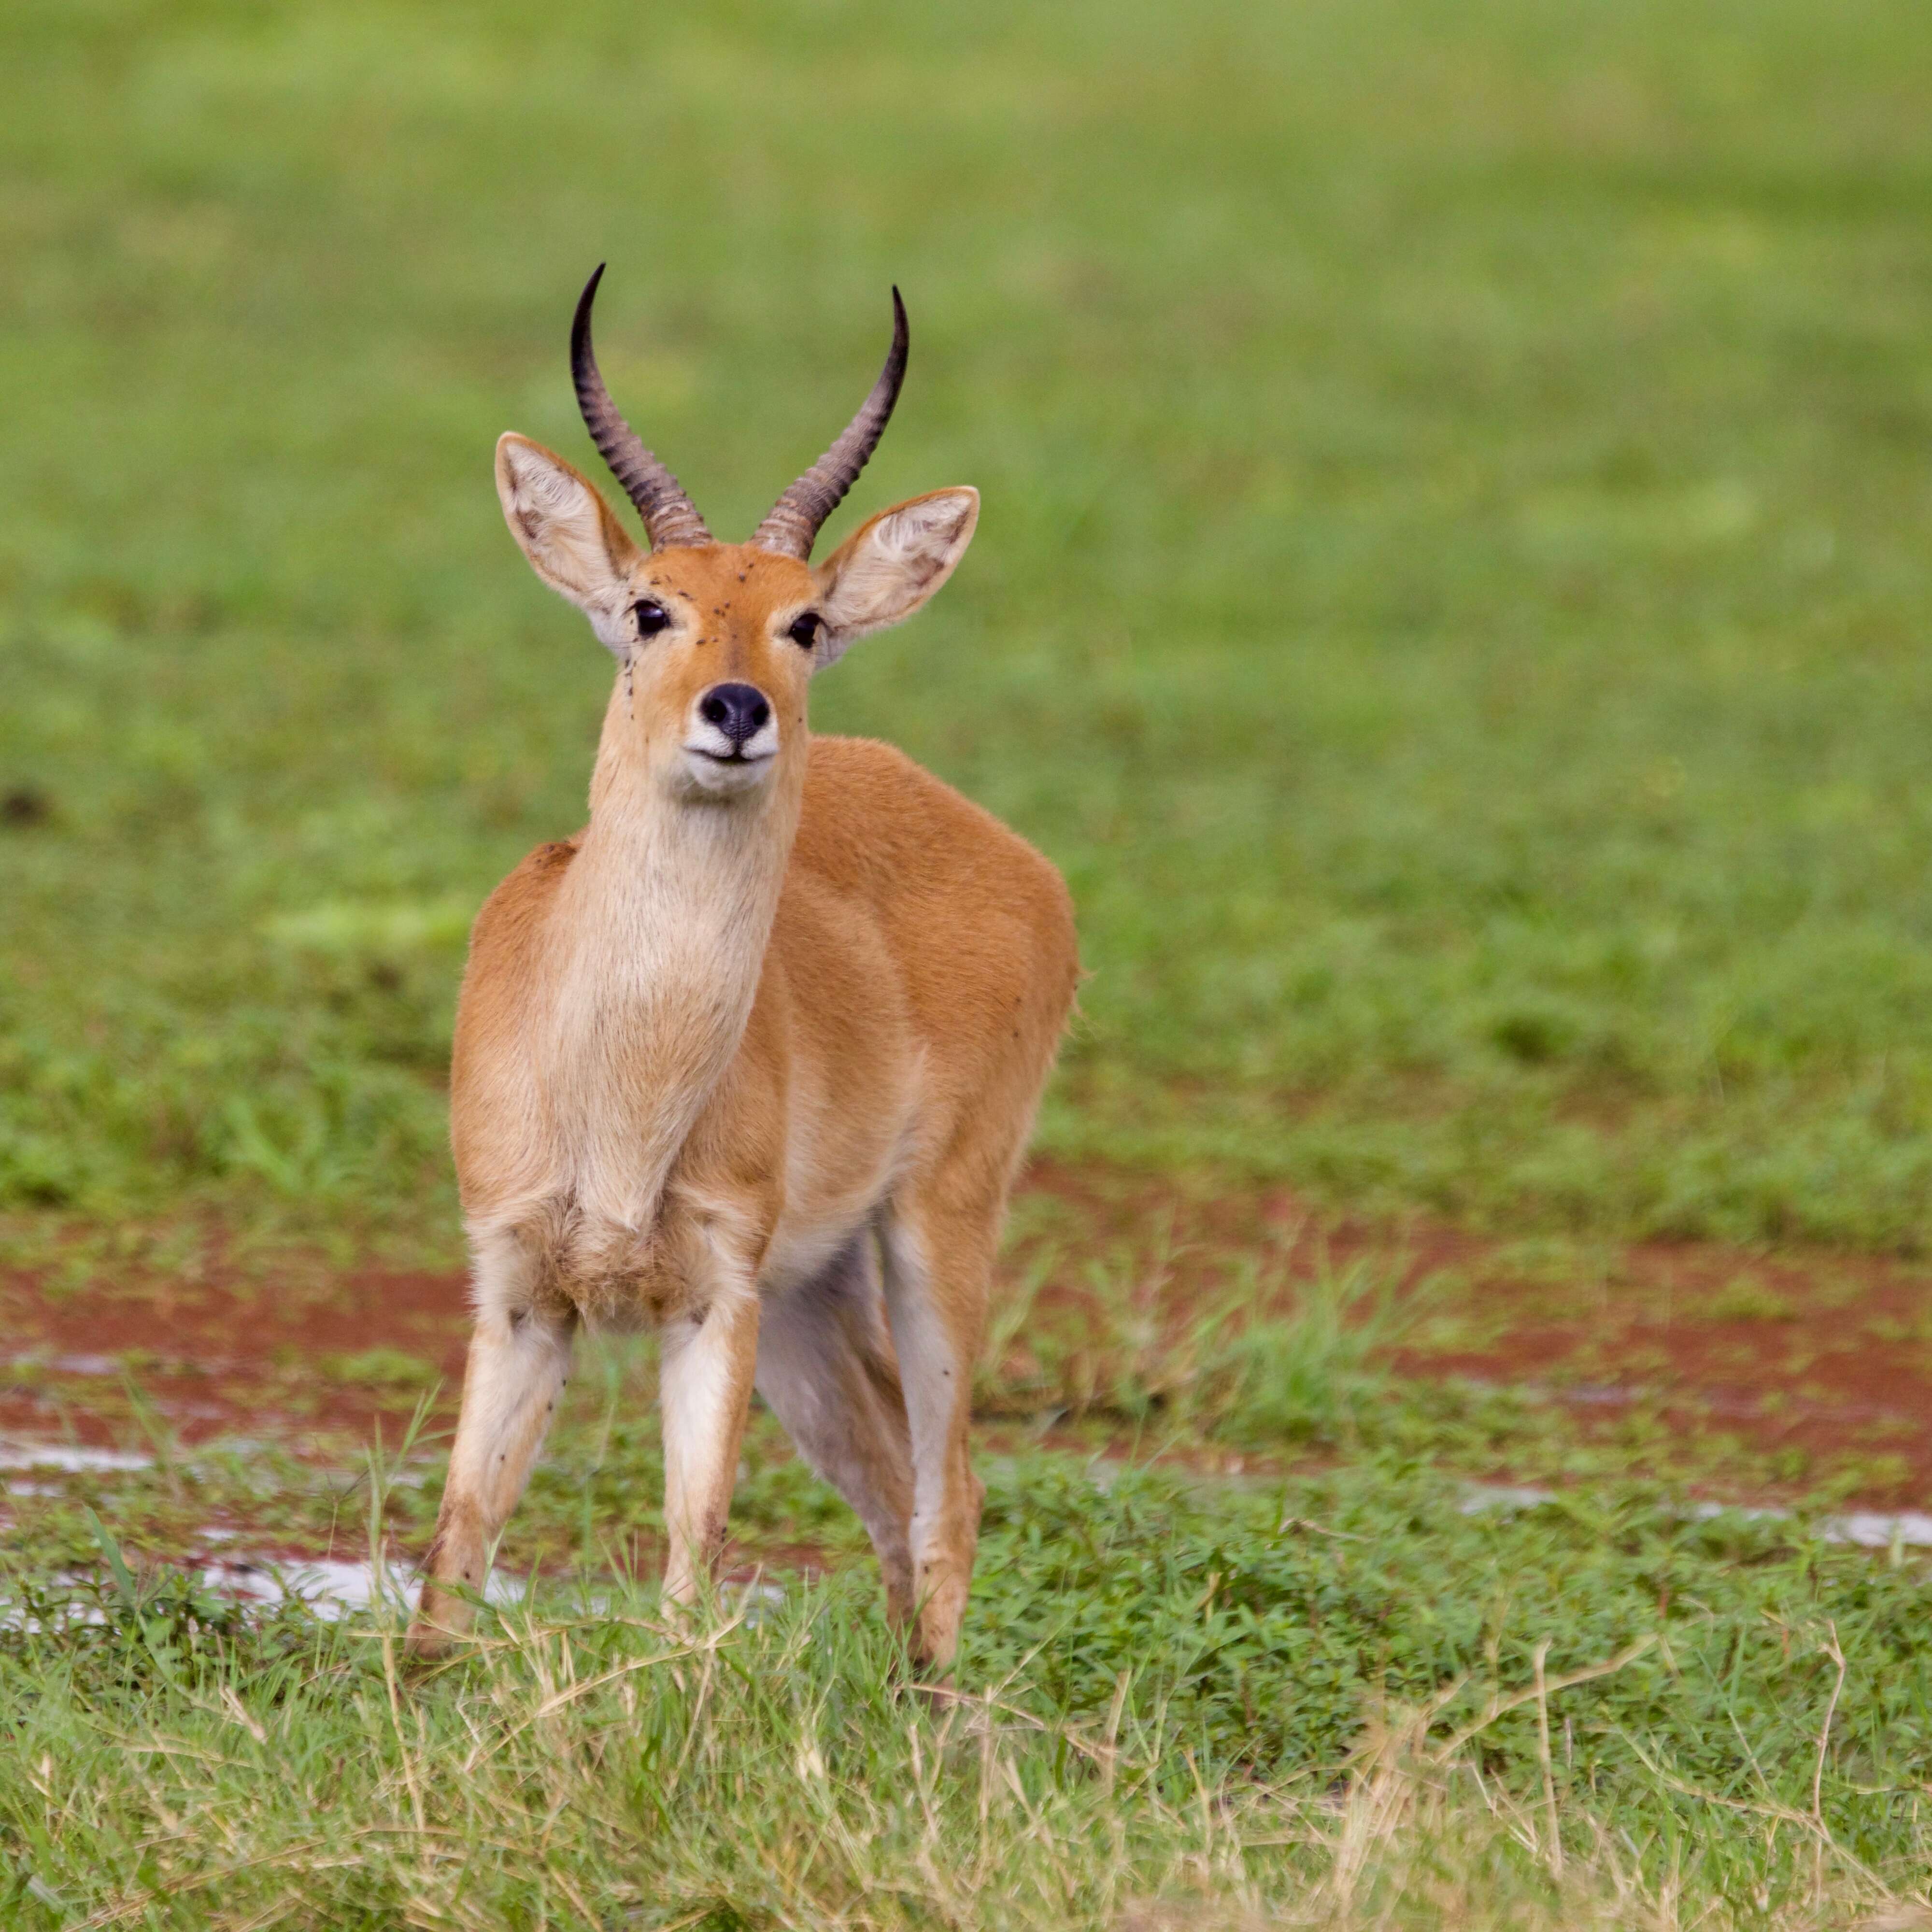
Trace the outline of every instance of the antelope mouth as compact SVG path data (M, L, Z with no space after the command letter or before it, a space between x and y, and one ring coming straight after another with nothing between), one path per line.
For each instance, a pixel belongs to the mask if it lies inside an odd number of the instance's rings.
M686 745L684 748L685 784L697 794L718 799L747 794L761 788L776 760L776 750L723 752L700 746Z
M727 753L716 752L703 746L688 746L685 748L688 752L719 766L745 767L755 766L770 761L776 754L772 750L752 752L738 750Z

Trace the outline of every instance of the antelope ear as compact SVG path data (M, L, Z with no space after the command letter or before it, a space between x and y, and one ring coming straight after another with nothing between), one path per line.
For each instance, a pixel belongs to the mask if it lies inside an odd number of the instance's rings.
M620 657L626 653L630 638L626 620L634 568L642 555L592 484L573 466L542 446L514 434L505 434L496 446L495 470L498 492L508 526L540 579L584 610L600 640Z
M828 635L820 650L818 668L834 661L854 639L902 620L920 608L949 578L967 549L976 525L980 499L976 489L963 486L928 493L886 510L865 523L816 572L820 587L820 608Z

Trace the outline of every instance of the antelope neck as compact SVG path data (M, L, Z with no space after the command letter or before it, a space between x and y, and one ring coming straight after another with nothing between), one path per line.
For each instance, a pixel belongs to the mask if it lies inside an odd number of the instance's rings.
M594 1218L641 1234L655 1221L664 1183L679 1150L740 1045L756 994L797 820L796 802L776 786L755 797L686 804L656 791L630 760L600 757L590 820L554 907L559 945L547 1057L555 1085L554 1113L578 1204Z

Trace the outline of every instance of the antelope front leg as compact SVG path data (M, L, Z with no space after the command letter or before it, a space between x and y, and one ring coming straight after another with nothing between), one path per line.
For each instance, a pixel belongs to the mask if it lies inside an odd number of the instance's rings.
M746 1282L718 1292L700 1316L680 1316L666 1323L662 1333L660 1394L665 1474L665 1519L668 1546L664 1591L668 1600L682 1606L694 1603L722 1550L757 1361L760 1306L755 1292Z
M479 1312L470 1346L459 1420L434 1542L425 1560L424 1590L406 1640L412 1654L439 1655L470 1627L472 1607L448 1586L478 1591L485 1582L490 1550L520 1496L568 1376L576 1318L518 1305L513 1291L478 1258Z
M917 1617L914 1648L920 1661L944 1671L956 1653L976 1551L984 1488L970 1467L968 1444L973 1374L985 1330L993 1251L993 1222L983 1215L940 1213L914 1204L892 1214L882 1229L887 1312L907 1408L914 1477L914 1505L909 1530Z

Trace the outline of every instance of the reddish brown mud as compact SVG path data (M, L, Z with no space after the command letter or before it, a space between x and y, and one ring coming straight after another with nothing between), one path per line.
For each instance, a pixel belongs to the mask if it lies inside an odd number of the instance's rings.
M1758 1250L1684 1241L1624 1245L1504 1242L1418 1217L1398 1229L1321 1218L1285 1190L1202 1198L1114 1174L1040 1167L1020 1202L1017 1265L1057 1252L1036 1305L1052 1311L1078 1302L1079 1271L1058 1257L1097 1253L1138 1274L1131 1292L1168 1335L1234 1294L1258 1312L1286 1312L1316 1280L1350 1274L1386 1292L1398 1310L1382 1360L1400 1375L1456 1378L1546 1393L1587 1418L1642 1405L1678 1433L1722 1432L1768 1456L1792 1482L1856 1461L1856 1498L1877 1505L1923 1507L1932 1495L1932 1268L1882 1256L1818 1250Z
M452 1406L460 1382L467 1320L460 1275L368 1271L281 1282L215 1266L190 1282L148 1278L98 1280L55 1294L30 1274L0 1279L0 1332L4 1332L6 1381L0 1384L0 1431L97 1443L124 1439L139 1398L152 1403L184 1443L239 1432L292 1436L364 1432L378 1416L400 1424L440 1382L438 1408Z
M1642 1403L1682 1432L1722 1431L1787 1464L1792 1479L1852 1454L1861 1464L1856 1496L1875 1504L1924 1504L1932 1498L1932 1270L1879 1256L1659 1243L1613 1248L1502 1242L1420 1219L1396 1229L1324 1220L1282 1190L1209 1193L1138 1175L1040 1162L1022 1183L1001 1288L1008 1307L1029 1295L1030 1318L1079 1324L1105 1299L1141 1320L1150 1354L1178 1345L1205 1312L1284 1312L1318 1279L1358 1270L1383 1284L1400 1310L1384 1358L1400 1374L1536 1388L1589 1420ZM211 1263L194 1280L120 1275L55 1293L31 1275L1 1276L0 1432L137 1444L142 1400L186 1442L236 1433L319 1443L382 1426L391 1441L430 1390L433 1426L448 1424L460 1385L467 1313L460 1274L313 1271L287 1281Z

